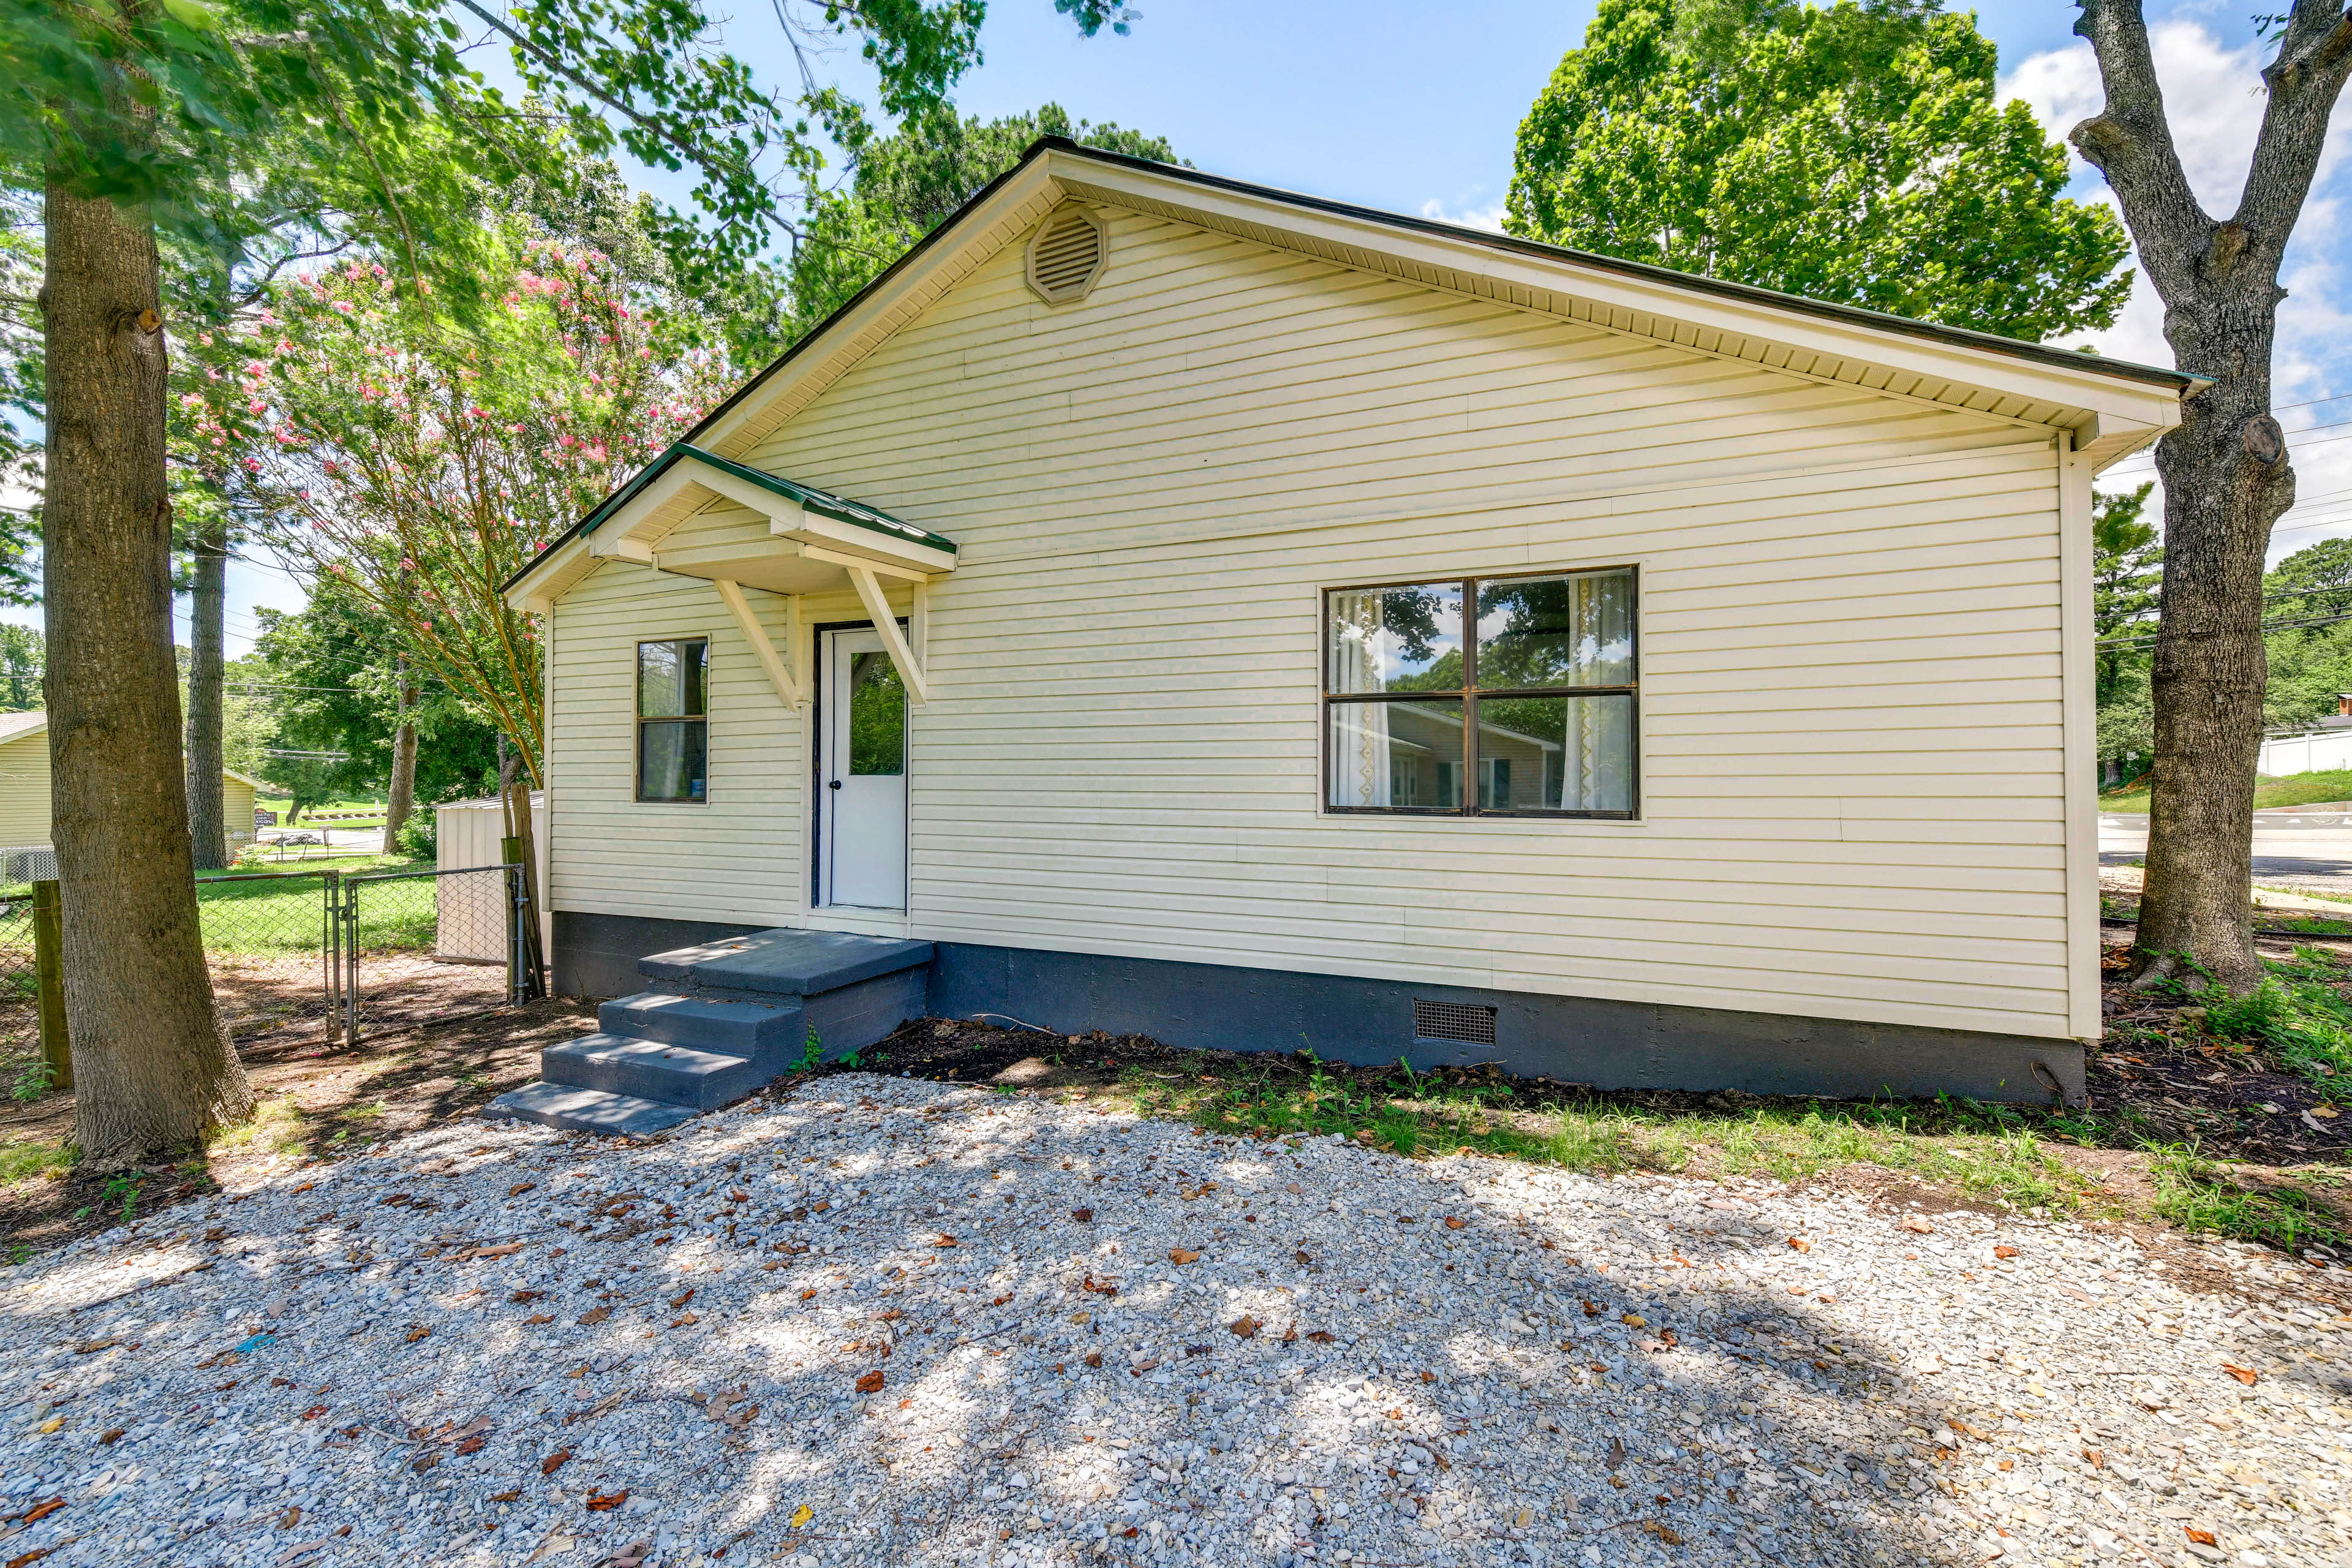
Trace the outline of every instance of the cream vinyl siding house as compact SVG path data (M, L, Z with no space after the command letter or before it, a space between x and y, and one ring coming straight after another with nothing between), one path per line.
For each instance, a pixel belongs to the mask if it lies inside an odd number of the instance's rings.
M627 989L625 959L721 931L802 926L934 942L932 1008L1262 1046L1347 1055L1455 1047L1580 1080L2042 1093L2099 1031L2088 531L2091 475L2167 429L2189 377L1952 332L1299 198L1047 142L698 431L665 476L616 498L509 585L549 635L550 885L562 988ZM1347 705L1342 605L1441 603L1447 584L1548 603L1604 575L1624 607L1606 658L1585 637L1573 696L1480 699L1474 736L1418 700L1374 721ZM888 900L828 898L858 781L825 761L856 622L904 669L902 890ZM707 638L707 794L693 802L636 799L639 644ZM1079 211L1100 244L1082 293L1053 303L1035 284L1036 238ZM803 526L845 496L932 549ZM1425 1005L1484 1009L1492 1028L1430 1038ZM1337 780L1335 749L1378 746L1377 784Z
M44 710L0 715L0 848L47 847L50 844L52 815L51 767ZM224 821L231 844L249 843L255 836L256 781L234 770L223 770Z

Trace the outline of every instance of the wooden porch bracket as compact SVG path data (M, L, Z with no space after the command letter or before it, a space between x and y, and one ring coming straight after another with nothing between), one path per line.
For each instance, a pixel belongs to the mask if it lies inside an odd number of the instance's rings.
M927 702L929 696L926 673L908 644L878 584L874 572L862 564L847 565L848 574L908 689L909 699L919 706Z
M719 595L761 664L776 691L787 706L797 710L807 706L806 687L787 666L759 619L754 616L740 584L730 579L712 579ZM787 635L797 662L798 647L799 596L788 595L787 602L790 621Z

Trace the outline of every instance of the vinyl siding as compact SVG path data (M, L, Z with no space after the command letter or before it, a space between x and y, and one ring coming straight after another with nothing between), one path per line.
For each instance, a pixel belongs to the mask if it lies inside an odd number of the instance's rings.
M250 842L255 837L255 787L236 778L225 776L223 782L223 819L227 836L233 844Z
M1813 381L1114 209L1109 270L1084 305L1049 308L1024 289L1018 245L999 253L739 458L883 507L955 539L962 564L929 591L930 702L912 721L909 931L923 937L2046 1036L2069 1034L2058 460L2048 428ZM1327 586L1623 563L1640 569L1641 816L1636 822L1391 819L1320 812L1319 599ZM553 904L575 911L791 923L804 920L805 721L782 709L709 584L607 563L557 606ZM636 637L712 637L711 804L654 807L629 802L630 650ZM804 606L806 622L864 618L848 596ZM752 595L781 645L783 604ZM757 528L721 511L689 528Z
M46 730L0 742L0 847L47 846L51 837L51 766Z

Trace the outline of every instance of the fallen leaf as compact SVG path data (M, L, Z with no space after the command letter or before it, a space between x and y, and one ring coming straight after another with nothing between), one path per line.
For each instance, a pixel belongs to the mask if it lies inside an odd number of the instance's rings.
M1993 1250L1996 1258L2004 1260L2015 1258L2019 1255L2019 1249L2013 1246L2004 1245L1997 1245Z
M1603 1309L1596 1302L1588 1300L1581 1302L1584 1315L1588 1318L1597 1318L1602 1314Z
M1664 1545L1675 1546L1682 1544L1682 1536L1669 1526L1658 1521L1644 1521L1643 1527L1645 1531L1654 1536Z
M879 1368L865 1373L856 1379L855 1388L857 1393L869 1394L882 1391L886 1384L885 1373Z
M1466 1222L1450 1215L1444 1218L1444 1224L1446 1228L1453 1230L1458 1230L1465 1227Z
M1626 1452L1621 1437L1612 1436L1605 1467L1612 1470L1622 1465L1626 1456Z
M803 1289L798 1298L803 1300L808 1300L814 1299L817 1293L814 1288Z
M684 1308L697 1292L691 1287L681 1294L669 1300L668 1304L669 1308L674 1310Z
M788 1527L796 1530L805 1527L814 1518L813 1510L808 1504L803 1503L791 1517Z
M1788 1237L1787 1244L1789 1247L1801 1253L1809 1253L1811 1249L1811 1242L1794 1236Z
M1084 1359L1084 1363L1090 1368L1099 1368L1103 1363L1102 1352L1095 1352L1087 1354Z
M36 1522L67 1507L66 1500L58 1495L38 1504L16 1517L26 1524Z
M555 1320L551 1314L540 1313L534 1314L524 1321L527 1325L541 1325L551 1322Z
M511 1489L490 1495L488 1500L499 1503L509 1503L518 1500L521 1495L520 1489Z
M1336 1342L1336 1336L1327 1331L1318 1330L1310 1331L1303 1336L1311 1342L1322 1344L1330 1344Z
M1181 1247L1171 1247L1169 1252L1171 1263L1179 1266L1191 1264L1198 1260L1201 1255L1198 1251Z
M611 1317L611 1309L607 1306L600 1306L591 1310L581 1316L577 1321L580 1325L591 1326L604 1322Z
M413 1461L410 1468L420 1474L436 1467L444 1456L437 1453L427 1453Z
M44 1435L53 1434L62 1429L65 1424L63 1418L52 1418L39 1426L37 1431Z
M1419 1380L1425 1384L1433 1384L1436 1380L1436 1375L1432 1372L1424 1370L1419 1373Z
M2184 1534L2192 1542L2210 1547L2215 1546L2217 1542L2214 1532L2189 1526L2184 1526Z
M100 1438L100 1446L111 1446L126 1435L127 1428L117 1427L108 1429Z
M1917 1234L1932 1234L1935 1228L1930 1221L1916 1215L1906 1217L1902 1223L1900 1228L1906 1231Z
M82 1342L72 1344L71 1349L75 1354L91 1354L112 1347L121 1342L119 1339L105 1339L101 1340Z
M24 1568L27 1565L52 1554L56 1548L45 1547L33 1550L8 1560L6 1568Z
M2223 1371L2247 1386L2255 1385L2259 1375L2253 1369L2223 1363Z
M306 1421L314 1419L327 1413L329 1407L323 1405L317 1405L303 1411L299 1418Z
M597 1493L592 1489L589 1496L585 1501L585 1508L591 1511L610 1511L616 1509L626 1500L628 1494L625 1489L609 1494Z
M1630 1312L1621 1314L1621 1321L1629 1326L1635 1327L1642 1327L1646 1326L1646 1320L1640 1314Z
M551 1455L541 1462L541 1470L542 1477L551 1476L574 1456L572 1450L562 1449Z
M2104 1451L2098 1448L2085 1447L2082 1450L2083 1458L2095 1468L2104 1468Z
M516 1196L534 1189L536 1185L535 1182L526 1181L512 1185L509 1190L509 1196Z
M517 1289L509 1296L510 1302L514 1304L525 1304L541 1299L547 1293L542 1290L535 1289Z
M688 1311L670 1322L668 1328L675 1329L695 1325L700 1321L698 1314Z
M429 1327L418 1326L410 1329L404 1336L404 1342L413 1344L430 1337L432 1331Z
M943 1233L932 1245L934 1247L944 1248L956 1247L958 1243L956 1237L951 1235Z
M1083 1224L1091 1222L1093 1212L1090 1207L1081 1207L1072 1210L1072 1217L1074 1221Z
M290 1529L299 1525L302 1516L302 1509L298 1505L290 1505L278 1518L276 1528L281 1530Z
M1229 1326L1230 1331L1237 1337L1246 1340L1255 1337L1262 1324L1253 1316L1245 1314L1232 1322Z

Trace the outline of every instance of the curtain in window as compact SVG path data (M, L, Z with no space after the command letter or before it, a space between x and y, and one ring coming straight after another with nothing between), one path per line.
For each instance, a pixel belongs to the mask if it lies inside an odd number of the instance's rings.
M1387 806L1392 804L1391 735L1386 704L1375 702L1334 704L1332 730L1332 806ZM1331 596L1334 668L1328 674L1333 691L1377 691L1384 687L1380 662L1381 635L1384 627L1382 590L1338 593Z
M1629 806L1632 754L1631 702L1623 699L1598 698L1570 700L1566 705L1564 777L1559 808L1570 810L1621 810ZM1568 578L1571 679L1580 683L1622 683L1631 679L1633 600L1630 574L1598 574Z

